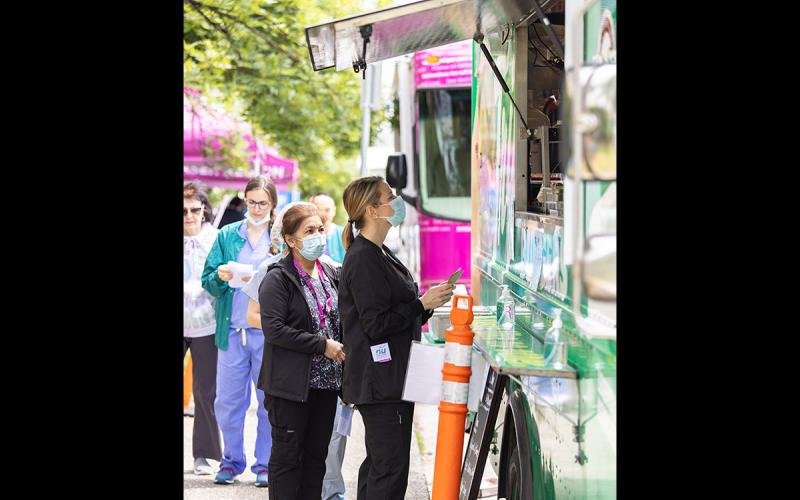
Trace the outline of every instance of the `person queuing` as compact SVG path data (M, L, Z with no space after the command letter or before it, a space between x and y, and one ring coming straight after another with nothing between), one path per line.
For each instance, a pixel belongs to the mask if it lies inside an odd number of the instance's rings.
M341 388L342 363L345 359L341 338L338 303L339 270L320 260L326 245L324 227L315 204L300 202L284 211L280 221L280 235L286 245L285 257L270 265L259 289L261 323L266 341L259 386L266 394L266 404L272 429L273 447L269 462L270 480L269 498L275 500L320 499L325 468L325 461L332 431L337 398Z
M205 186L196 182L187 182L183 186L184 260L184 314L183 355L191 349L192 360L192 391L194 396L195 408L192 435L192 450L194 458L194 475L209 475L214 472L207 459L220 460L221 454L220 435L214 410L214 402L216 390L217 358L217 348L214 343L215 323L213 300L210 294L202 288L201 279L204 264L218 232L210 222L214 219Z
M325 225L325 229L327 240L325 255L329 256L336 262L340 264L343 262L345 251L342 241L342 236L343 228L333 222L336 212L336 205L332 197L325 193L319 193L311 197L310 201L318 207L321 219Z
M325 464L325 474L322 485L321 500L345 500L346 487L342 472L342 467L346 450L347 436L337 431L344 411L349 411L341 400L341 398L337 398L337 406ZM262 262L251 280L242 289L250 298L248 305L248 321L250 326L261 328L261 313L258 295L258 291L269 266L282 256L277 255ZM279 248L285 244L281 233L283 217L287 210L298 204L296 201L285 206L278 215L271 231L272 242L275 248ZM336 263L327 253L328 245L319 260L328 264L335 268L341 267L341 263ZM321 213L320 217L324 225L324 217Z
M339 290L339 301L346 360L343 375L343 401L355 404L364 422L366 455L358 474L357 500L403 500L407 486L409 469L411 434L414 405L401 399L412 340L421 340L421 326L431 317L434 308L444 305L451 298L454 287L447 282L433 286L422 296L410 272L384 244L389 229L402 223L405 215L405 205L402 199L396 196L382 177L372 176L353 180L343 192L344 207L349 218L343 232L343 245L346 250ZM361 231L354 237L354 229Z
M348 411L343 402L339 398L333 426L333 431L326 461L326 472L323 482L323 487L321 500L345 500L345 482L341 471L347 442L347 436L335 431L337 430L344 411ZM341 266L345 253L342 241L343 227L338 225L333 222L336 212L336 205L334 199L326 193L318 193L309 200L318 207L322 221L325 225L327 240L325 254Z
M215 312L216 324L215 343L218 348L218 372L215 411L224 442L223 456L215 480L216 484L232 484L236 476L242 473L246 466L244 447L244 422L251 399L251 382L257 382L261 368L264 348L264 335L260 329L249 327L247 320L248 297L238 288L231 288L230 283L234 276L228 265L229 261L256 266L276 252L270 245L269 226L274 222L277 193L275 186L269 178L257 176L249 180L243 193L248 210L245 220L232 223L221 229L207 258L202 278L202 286L216 299ZM268 463L272 445L271 430L267 412L264 406L264 392L256 388L258 402L255 453L256 462L250 469L256 476L255 486L264 487L268 485Z

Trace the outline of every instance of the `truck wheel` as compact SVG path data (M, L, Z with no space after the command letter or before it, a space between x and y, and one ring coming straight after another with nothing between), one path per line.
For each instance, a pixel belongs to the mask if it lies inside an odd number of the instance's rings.
M512 446L508 458L508 466L504 490L507 500L522 500L521 483L521 462L520 455L515 436L512 435Z

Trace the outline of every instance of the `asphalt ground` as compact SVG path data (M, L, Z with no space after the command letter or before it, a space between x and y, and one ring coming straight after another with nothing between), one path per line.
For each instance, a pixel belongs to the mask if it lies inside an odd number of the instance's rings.
M263 500L267 498L267 488L258 488L254 486L255 476L248 468L254 460L255 433L257 420L256 413L256 401L254 396L247 414L245 424L245 449L248 462L247 468L232 485L218 485L213 483L214 475L199 476L193 475L193 460L191 444L193 417L184 417L184 500L241 500L256 499ZM416 404L413 427L414 436L412 441L409 478L405 500L430 500L435 462L436 437L438 429L438 407L433 405ZM348 500L355 500L358 469L366 454L364 443L364 427L359 413L355 411L353 415L351 434L348 438L343 466L343 473L346 489L345 495ZM491 466L487 465L482 486L485 495L496 493L496 476ZM216 471L219 465L215 460L208 461ZM496 500L497 496L480 496L486 500ZM470 435L464 433L464 443L465 449Z

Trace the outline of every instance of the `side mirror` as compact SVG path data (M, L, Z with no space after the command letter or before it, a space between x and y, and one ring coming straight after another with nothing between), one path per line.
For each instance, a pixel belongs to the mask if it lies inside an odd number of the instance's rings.
M388 184L393 188L399 191L406 187L407 183L407 166L405 154L397 153L389 156L387 160L386 173L386 179Z
M588 297L595 300L612 302L616 300L617 293L616 266L617 257L616 252L616 245L617 239L615 234L597 234L589 237L585 242L583 258L581 264L580 279Z

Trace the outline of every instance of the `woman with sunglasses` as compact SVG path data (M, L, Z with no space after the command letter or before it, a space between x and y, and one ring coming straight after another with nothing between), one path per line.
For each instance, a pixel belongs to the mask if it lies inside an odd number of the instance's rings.
M232 288L229 283L233 277L228 261L252 265L254 270L263 261L276 253L270 242L270 227L274 222L277 193L275 186L269 178L257 176L250 179L245 188L244 195L248 212L244 220L232 223L221 229L207 258L202 278L202 286L217 298L215 343L218 348L218 368L215 410L218 423L224 439L224 447L219 471L215 479L216 484L232 484L236 476L244 472L246 465L243 434L245 417L251 401L251 383L257 383L261 367L264 348L264 336L261 329L250 327L247 321L248 296L239 288ZM268 485L268 465L272 444L271 429L264 403L264 391L256 389L258 404L257 415L258 419L255 452L256 463L250 469L256 476L255 486L264 487Z
M183 189L184 259L184 320L183 353L190 349L192 356L192 375L195 406L192 442L194 461L194 475L211 475L213 471L207 460L221 460L220 436L214 410L214 403L216 391L217 351L214 340L216 322L212 296L202 288L201 279L204 264L218 232L210 223L213 218L211 207L204 185L188 181Z

